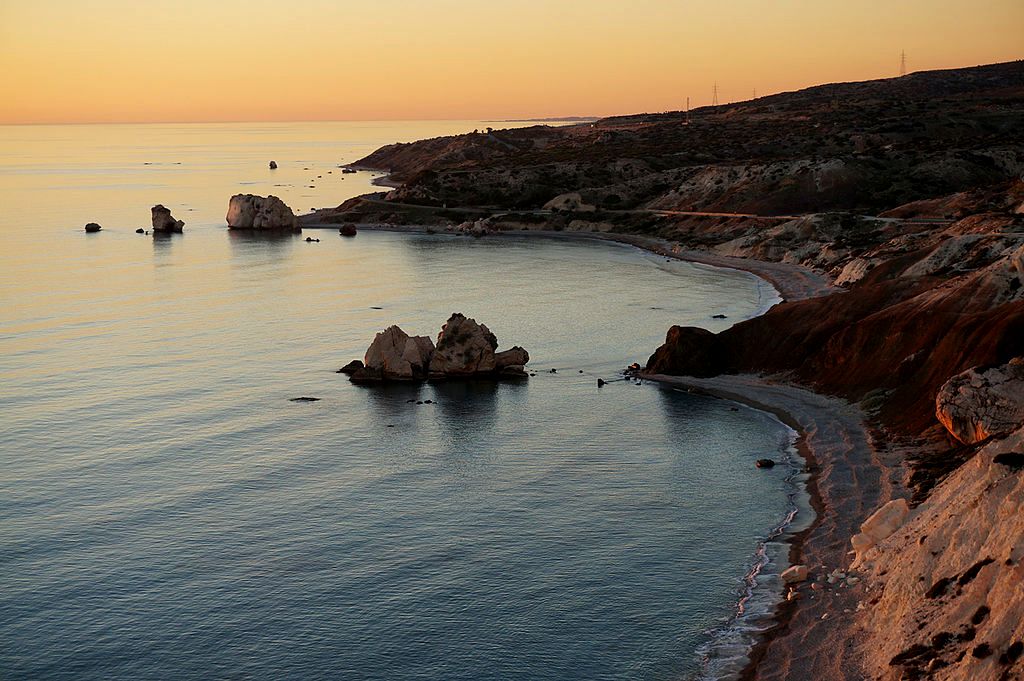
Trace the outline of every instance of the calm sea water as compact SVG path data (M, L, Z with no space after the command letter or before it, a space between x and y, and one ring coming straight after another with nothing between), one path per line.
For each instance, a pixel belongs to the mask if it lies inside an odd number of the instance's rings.
M784 457L790 433L758 411L652 386L622 382L596 387L632 361L644 361L671 323L699 324L715 331L772 303L775 293L750 275L675 263L610 243L516 237L481 239L363 232L353 240L318 231L319 243L228 234L222 222L231 193L277 193L299 211L333 204L371 189L367 173L341 177L336 168L382 144L484 127L481 122L353 124L0 127L0 679L679 679L728 664L714 645L728 630L759 544L791 508L787 466L764 472L752 464L760 456ZM475 317L495 331L502 346L525 345L538 375L525 382L354 387L334 370L362 354L375 332L395 322L411 333L434 335L453 310ZM186 221L186 234L163 240L136 234L158 202ZM88 220L104 224L99 235L81 231Z

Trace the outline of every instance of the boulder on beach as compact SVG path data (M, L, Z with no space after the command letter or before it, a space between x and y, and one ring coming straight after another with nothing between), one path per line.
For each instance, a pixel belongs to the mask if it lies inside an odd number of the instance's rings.
M785 584L792 584L801 582L807 579L809 572L807 566L803 565L793 565L781 573L780 577Z
M183 233L184 222L173 217L170 210L159 203L151 208L152 219L152 226L154 234Z
M302 232L294 212L278 197L271 195L266 197L250 194L237 194L230 198L226 220L230 229L290 232Z
M905 523L910 512L909 506L906 499L900 498L890 501L878 509L867 519L862 523L860 533L851 538L851 546L855 554L855 565L860 564L868 550L889 537Z
M343 367L338 373L348 373L353 383L395 380L414 380L487 377L493 378L526 376L525 365L529 360L528 351L517 346L496 354L497 340L487 327L459 313L454 313L439 332L436 345L426 336L410 336L397 326L392 326L377 334L366 353L363 362L356 360Z
M101 231L102 227L98 223L90 222L85 225L85 232L90 233L95 233Z

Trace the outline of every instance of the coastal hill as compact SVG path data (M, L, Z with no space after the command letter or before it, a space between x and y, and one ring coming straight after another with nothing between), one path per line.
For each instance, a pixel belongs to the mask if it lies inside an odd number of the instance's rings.
M1024 518L1019 507L1024 467L1024 165L1024 60L855 83L839 83L691 111L613 117L582 125L487 131L383 147L353 165L389 171L395 189L357 198L301 218L306 224L372 223L421 225L477 235L524 229L587 232L758 272L771 279L773 270L750 263L780 263L832 283L834 290L794 296L764 314L717 333L674 325L644 367L647 376L717 377L726 374L756 374L843 400L859 409L877 450L876 479L885 479L885 493L912 502L881 536L861 541L853 567L847 554L855 537L807 534L804 551L838 570L857 569L862 583L841 595L817 564L809 566L818 592L793 587L779 627L754 656L749 678L1024 679L1024 539ZM824 458L815 463L819 490L827 490L841 463ZM839 513L840 504L823 492L818 518ZM835 611L807 608L800 600L835 602ZM857 525L872 511L858 510Z

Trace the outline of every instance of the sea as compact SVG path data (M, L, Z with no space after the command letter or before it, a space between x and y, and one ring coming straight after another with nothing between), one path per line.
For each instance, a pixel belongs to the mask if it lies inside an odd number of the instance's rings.
M771 286L748 273L674 261L628 246L598 240L509 234L483 238L363 230L353 239L325 229L274 239L227 231L224 217L231 194L275 194L301 214L373 190L380 173L342 174L341 168L385 144L518 124L477 121L0 126L0 680L45 679L660 680L725 678L736 671L781 590L777 574L785 562L784 529L797 510L795 435L771 416L749 407L621 377L626 365L645 362L673 323L718 330L762 312L779 300ZM519 344L529 350L531 378L513 382L462 381L361 387L336 370L364 353L376 333L395 323L412 335L435 335L453 311L487 324L504 348ZM185 222L184 234L161 239L135 231L150 228L150 207L160 203ZM772 471L754 467L762 456L781 461ZM100 233L84 233L87 221L102 224Z

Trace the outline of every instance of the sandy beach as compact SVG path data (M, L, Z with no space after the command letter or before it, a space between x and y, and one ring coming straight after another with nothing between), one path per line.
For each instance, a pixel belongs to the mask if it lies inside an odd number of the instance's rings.
M801 563L822 574L849 565L849 540L866 516L890 499L898 486L896 479L897 463L886 458L872 442L861 411L851 404L783 382L780 378L749 375L722 376L706 379L647 374L646 379L735 401L772 413L800 433L798 445L811 473L807 487L816 516L809 528L791 538L790 564ZM862 678L858 670L836 653L852 647L856 629L849 625L862 585L851 589L831 588L814 591L806 583L798 588L796 600L780 603L777 623L751 653L751 664L742 676L748 679L802 679L823 678L851 681Z

